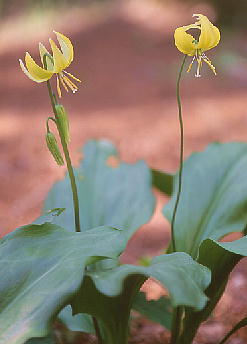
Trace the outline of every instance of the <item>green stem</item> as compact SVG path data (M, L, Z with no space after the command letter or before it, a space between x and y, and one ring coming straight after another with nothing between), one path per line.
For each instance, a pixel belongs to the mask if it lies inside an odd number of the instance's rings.
M181 330L182 322L183 311L183 307L176 307L173 312L172 324L171 333L171 337L170 344L176 344L178 339L179 339L180 334Z
M58 116L55 105L56 105L56 99L52 91L51 85L49 80L48 79L47 84L48 90L54 115L55 115L57 128L59 133L60 138L67 166L69 176L70 180L73 198L74 210L75 227L77 232L80 232L80 225L79 206L79 202L76 183L75 177L73 169L71 162L70 156L63 132L60 127L59 122L57 119Z
M182 108L180 96L180 83L183 70L187 55L184 55L178 76L176 88L176 94L177 98L178 110L180 129L180 157L178 183L178 190L176 199L173 213L171 223L171 240L172 252L176 252L175 233L175 229L174 229L177 210L180 198L182 186L183 159L184 143L184 131L183 127ZM176 344L179 338L181 330L182 322L183 311L183 307L178 307L174 309L172 322L171 339L170 344Z
M47 133L51 132L50 131L49 126L49 120L52 120L56 125L56 120L52 117L48 117L46 121L46 125Z
M182 184L183 159L183 155L184 145L183 140L184 140L183 136L184 136L183 124L182 113L182 109L180 97L180 82L185 62L187 55L184 55L183 59L178 76L176 90L178 109L180 128L180 159L179 172L179 176L178 191L173 213L171 223L171 230L172 250L174 252L176 252L176 248L174 231L175 219L178 206L181 192Z
M103 344L103 342L100 332L100 330L97 319L93 316L92 315L93 324L95 329L95 333L97 337L98 341L98 344Z
M224 344L232 335L233 334L238 330L243 327L247 325L247 319L246 317L244 318L235 325L225 336L220 342L219 344Z

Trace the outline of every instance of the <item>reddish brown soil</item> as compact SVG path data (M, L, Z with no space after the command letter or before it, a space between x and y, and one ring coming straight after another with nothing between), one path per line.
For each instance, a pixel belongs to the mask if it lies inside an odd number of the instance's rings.
M108 7L101 15L86 15L79 11L75 15L63 14L70 22L57 23L57 29L69 36L74 43L76 57L69 71L86 81L76 95L64 94L62 101L70 114L72 143L70 147L74 163L78 161L80 148L89 138L108 138L116 144L124 161L132 162L143 158L152 167L174 172L178 166L178 146L179 138L177 112L175 96L175 81L181 57L173 44L174 27L192 22L190 16L194 9L188 9L173 2L165 7L153 5L148 1L124 1ZM0 53L1 76L0 113L0 187L1 191L0 204L1 217L0 222L2 235L16 227L28 223L39 215L44 197L55 180L63 175L64 170L55 166L45 146L45 120L51 110L44 85L35 84L26 78L18 67L18 59L27 50L35 56L36 43L32 34L32 40L20 35L13 43L5 42L6 51ZM247 68L230 65L228 70L224 70L216 54L232 46L239 48L235 39L234 43L225 38L220 47L209 53L219 72L217 78L204 67L203 78L195 79L192 74L184 76L182 92L185 127L185 156L196 150L201 150L212 141L247 141L247 115L246 111L247 97ZM235 322L247 313L247 282L246 265L243 261L232 275L228 288L212 319L203 325L195 343L217 343L224 333ZM158 254L169 240L169 228L160 211L166 199L158 193L158 210L150 224L143 227L132 239L124 256L125 262L135 262L142 254ZM134 323L131 343L165 343L166 333L158 326L142 320ZM247 330L242 329L228 343L235 344L247 343ZM36 33L45 40L49 37ZM156 289L150 286L149 293ZM45 30L52 29L51 25Z

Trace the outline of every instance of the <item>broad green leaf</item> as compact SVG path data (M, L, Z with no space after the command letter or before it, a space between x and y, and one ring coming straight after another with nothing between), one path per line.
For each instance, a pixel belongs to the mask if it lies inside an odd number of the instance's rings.
M46 223L42 225L31 225L20 228L3 238L0 245L0 344L23 344L30 338L41 337L48 335L51 322L60 310L67 304L80 287L83 277L85 266L105 257L114 258L118 256L125 247L126 241L123 231L107 227L99 227L82 233L70 232L58 226Z
M200 247L198 261L201 264L208 267L212 273L212 280L205 292L209 299L207 304L202 311L196 312L190 309L187 309L184 324L184 331L181 340L181 344L190 344L201 322L207 319L215 307L221 296L224 291L226 285L229 278L229 274L240 259L247 255L247 236L246 236L238 240L231 242L220 243L210 239L203 241Z
M53 219L61 215L64 210L65 212L65 208L55 208L43 212L43 214L37 219L32 223L35 224L43 224L47 222L52 223L56 222Z
M117 160L117 153L113 145L107 141L89 141L84 148L84 158L79 168L75 169L76 180L78 189L80 209L81 227L83 231L89 229L99 226L106 225L125 229L128 237L129 237L143 224L147 222L153 213L154 203L154 198L151 189L151 174L146 164L142 161L132 164L122 163ZM45 211L55 208L66 208L66 210L58 216L53 216L53 223L60 225L67 229L74 230L73 205L68 175L64 180L57 182L50 191L46 200L44 209ZM119 164L115 167L111 167L112 164Z
M84 279L81 291L72 302L72 308L74 313L86 313L90 314L97 319L103 341L103 344L127 344L128 333L129 331L128 326L131 308L134 297L145 280L146 279L139 275L132 275L125 281L123 290L120 295L109 296L102 293L98 290L94 283L98 275L101 279L100 273L92 277L87 275ZM114 279L113 283L117 283Z
M212 144L203 152L194 154L184 163L182 187L182 191L175 222L175 231L176 249L190 254L193 258L197 258L199 245L204 239L211 238L217 240L228 233L236 231L242 231L247 223L247 180L246 176L247 166L247 144L243 143L231 143L227 144ZM175 191L171 200L164 208L164 213L168 220L171 221L178 184L178 180L176 179Z
M153 186L165 194L169 196L171 196L173 189L173 183L174 177L173 175L159 170L153 169L150 171L152 172L152 176Z
M172 315L171 308L171 304L169 299L165 297L161 297L157 300L147 300L144 292L139 292L136 296L134 300L134 302L132 308L139 313L154 322L155 322L159 323L167 329L171 329L171 319Z
M93 318L89 315L80 313L73 316L71 306L67 306L59 313L58 318L69 330L73 331L84 332L88 333L95 334L95 331L92 319Z
M147 267L130 265L124 265L108 270L99 270L87 272L80 291L77 296L72 302L72 306L74 314L81 313L88 313L98 319L104 340L104 344L115 344L118 338L118 344L126 344L128 336L128 325L130 313L134 299L138 291L145 280L150 277L154 278L167 288L170 294L172 306L185 305L200 309L204 306L207 300L203 292L210 282L210 273L208 269L194 261L189 255L182 253L174 253L174 254L158 256L153 259L151 265ZM166 312L164 309L164 317Z

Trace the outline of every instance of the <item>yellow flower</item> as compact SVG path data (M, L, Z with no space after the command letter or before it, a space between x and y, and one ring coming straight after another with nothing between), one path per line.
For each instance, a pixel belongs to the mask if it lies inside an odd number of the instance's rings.
M22 71L32 80L38 83L44 82L48 80L55 74L57 78L57 89L59 97L61 97L61 93L60 82L67 92L70 88L74 94L78 89L77 85L69 79L71 78L79 82L81 82L78 78L74 77L71 73L68 73L65 69L70 65L73 60L74 53L73 50L73 46L71 42L67 37L60 33L54 31L57 37L61 50L57 46L52 39L49 39L50 45L51 45L52 55L51 55L42 43L39 43L39 49L41 61L43 67L39 67L27 51L25 58L26 67L21 59L19 60Z
M211 23L207 17L201 14L193 14L193 16L197 17L198 21L194 24L189 25L180 27L175 30L174 36L175 40L175 44L179 51L189 56L193 56L192 61L187 71L188 72L191 70L193 62L196 59L198 63L197 71L195 75L197 77L201 77L200 72L202 65L203 61L207 63L216 76L216 71L214 66L204 52L213 48L219 44L220 38L220 32L218 28ZM200 30L199 40L195 39L192 35L186 32L190 29L196 29Z

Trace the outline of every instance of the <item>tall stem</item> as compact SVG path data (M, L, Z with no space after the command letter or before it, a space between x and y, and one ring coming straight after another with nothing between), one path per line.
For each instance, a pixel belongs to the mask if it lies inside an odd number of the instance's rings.
M175 233L174 227L175 225L175 220L181 192L182 186L183 159L184 143L184 131L183 127L182 108L180 96L180 83L183 70L187 55L184 55L178 76L176 88L176 94L177 98L178 110L180 129L180 157L178 183L178 190L176 199L173 213L171 223L171 228L172 248L172 252L176 252ZM181 307L176 307L173 312L172 326L171 335L171 339L170 344L176 344L179 338L180 333L182 324L183 308Z
M63 132L61 129L59 122L57 119L58 116L55 105L56 105L55 101L55 97L52 91L51 85L49 80L48 79L47 84L48 90L51 101L51 103L56 120L56 123L60 138L67 166L67 168L70 180L73 198L74 210L75 227L77 232L80 232L80 223L79 206L79 202L76 183L75 177L72 166L70 156L66 142Z
M183 311L183 307L176 307L173 311L172 324L171 333L171 337L170 344L177 344L177 340L178 340L180 335L182 322Z
M103 341L101 335L99 326L98 322L96 318L92 316L92 320L94 325L95 333L97 337L98 341L98 344L103 344Z
M182 184L183 161L184 139L183 121L182 114L182 109L180 95L180 82L185 62L187 55L184 55L182 63L179 71L176 88L176 94L177 98L178 110L180 129L180 158L179 171L179 175L178 190L173 213L171 223L171 233L172 247L172 251L175 252L176 250L175 236L174 233L175 220L178 206L181 192Z

